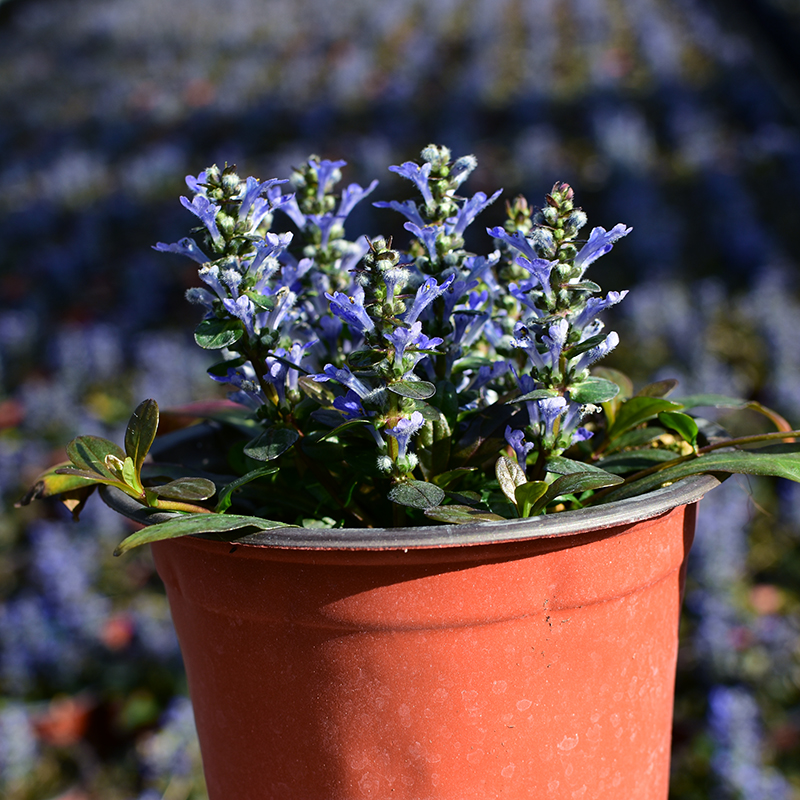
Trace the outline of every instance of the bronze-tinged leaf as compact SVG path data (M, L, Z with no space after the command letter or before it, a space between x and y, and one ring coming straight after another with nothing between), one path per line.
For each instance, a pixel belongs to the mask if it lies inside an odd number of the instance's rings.
M34 500L61 495L84 489L92 490L99 482L97 474L92 473L85 474L71 468L71 462L64 462L54 466L39 475L33 485L23 497L14 506L19 507L27 505ZM61 472L68 468L70 472Z
M512 460L505 456L500 456L495 465L495 471L497 479L501 489L510 502L516 505L516 490L520 485L525 484L527 480L524 472L517 462Z

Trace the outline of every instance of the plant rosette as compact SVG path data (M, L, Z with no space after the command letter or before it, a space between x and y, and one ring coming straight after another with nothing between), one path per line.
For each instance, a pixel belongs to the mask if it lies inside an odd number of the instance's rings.
M580 235L587 221L567 184L557 183L536 211L521 196L506 204L506 224L488 229L482 254L465 250L466 229L501 193L459 194L476 161L431 144L413 161L390 169L416 186L419 198L374 203L404 216L410 242L400 250L386 237L345 238L345 218L378 185L338 187L344 162L312 157L287 180L240 179L232 167L212 167L186 180L192 196L180 201L201 222L190 237L154 248L197 261L202 285L186 293L203 311L194 339L222 356L208 375L231 389L230 399L167 412L171 433L160 437L157 401L144 400L129 420L123 447L99 437L80 436L67 446L69 461L45 471L22 502L58 495L76 517L96 487L108 504L145 525L118 545L117 554L150 542L169 600L185 659L211 799L277 797L574 797L666 798L679 607L697 500L732 472L800 479L800 432L759 403L712 394L675 396L676 381L660 381L635 391L627 376L598 364L619 342L598 317L628 292L603 292L586 271L631 230L621 224ZM695 412L709 407L753 410L769 418L776 431L733 438Z

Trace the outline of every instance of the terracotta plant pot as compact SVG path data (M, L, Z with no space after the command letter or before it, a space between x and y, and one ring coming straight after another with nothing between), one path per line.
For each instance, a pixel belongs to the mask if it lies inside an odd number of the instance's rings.
M646 496L592 509L506 523L381 530L313 531L289 528L225 543L191 536L152 545L156 566L165 585L188 676L210 800L353 800L364 798L416 800L466 800L470 798L619 798L667 799L678 625L686 559L693 537L697 500L718 481L703 475Z

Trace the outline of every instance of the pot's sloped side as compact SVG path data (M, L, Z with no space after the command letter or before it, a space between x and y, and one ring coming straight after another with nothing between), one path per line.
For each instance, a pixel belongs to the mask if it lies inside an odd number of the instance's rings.
M417 800L588 798L659 800L667 799L671 726L683 570L694 530L694 504L629 526L554 540L523 542L471 551L467 561L455 547L450 565L438 551L429 563L421 551L366 554L291 554L271 549L183 538L153 545L157 568L165 583L186 666L211 800L354 800L362 798Z

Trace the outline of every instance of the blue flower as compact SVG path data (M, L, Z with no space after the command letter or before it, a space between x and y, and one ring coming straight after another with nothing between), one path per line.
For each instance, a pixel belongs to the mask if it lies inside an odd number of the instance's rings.
M535 278L545 295L548 299L552 297L552 290L550 282L550 278L552 270L558 263L558 261L549 261L545 259L537 258L531 259L521 256L516 259L516 263L524 268Z
M203 264L209 262L209 258L205 255L193 239L187 237L180 240L176 243L168 244L160 242L153 246L153 249L160 252L170 252L188 257L198 263Z
M332 312L357 331L363 333L374 330L375 325L364 305L364 289L358 286L351 297L337 290L333 295L326 293L326 297L330 300L330 307Z
M348 389L347 393L343 396L337 396L333 401L333 406L347 419L366 419L367 415L364 409L359 396L355 391Z
M502 192L502 189L495 192L492 196L487 198L486 194L482 192L478 192L464 204L460 207L455 216L450 218L446 221L448 226L448 233L463 236L465 230L484 209L494 202Z
M424 426L424 416L418 411L414 411L410 418L401 418L394 427L385 427L384 432L396 439L398 446L398 456L401 458L405 456L410 439L414 435Z
M394 363L396 368L402 368L404 355L408 347L413 347L417 350L430 350L442 344L444 339L437 337L430 338L421 331L422 323L418 320L408 328L399 327L385 337L394 345L395 351ZM426 357L427 353L418 353L412 365L406 370L407 374L422 358Z
M523 234L517 231L510 235L503 227L498 227L486 229L489 234L495 238L499 239L518 251L531 261L539 260L539 256L532 245Z
M428 277L418 289L411 307L407 312L404 321L409 325L414 323L422 312L438 297L446 291L455 279L455 275L451 274L440 286L434 277Z
M595 227L591 232L588 240L578 253L573 262L575 267L580 270L580 276L597 259L610 251L616 241L630 233L632 228L619 223L609 231L602 227Z
M610 332L606 338L599 344L593 348L579 355L572 363L570 367L574 375L577 375L597 361L603 358L619 344L619 335L615 332Z
M528 454L534 449L535 445L534 443L526 441L522 430L514 430L508 425L505 430L505 440L514 450L516 456L517 462L526 474L527 458Z
M355 392L362 400L371 393L370 389L346 367L338 368L331 364L327 364L323 369L322 373L315 374L310 377L317 382L324 382L330 380L334 380Z
M605 298L590 297L587 301L586 305L582 311L572 319L573 326L579 329L583 328L598 316L602 312L608 308L620 302L628 294L628 290L624 290L620 292L609 292Z
M426 162L421 166L413 162L405 162L400 166L390 166L389 170L398 174L412 181L423 196L426 206L434 206L434 200L429 185L430 174L432 167L432 163Z
M254 323L255 307L252 301L246 296L242 296L235 299L229 298L223 299L223 305L228 313L242 321L248 334L251 339L255 337Z
M342 193L340 203L336 215L339 220L343 222L358 203L375 189L379 183L377 179L372 181L366 189L355 183L350 183Z
M438 257L436 244L439 235L443 232L441 226L435 225L428 225L420 227L411 222L405 222L404 227L415 235L423 244L427 250L431 261L437 261Z
M182 205L198 217L209 232L215 245L221 246L225 243L216 223L216 216L220 209L220 207L212 203L206 196L198 194L193 198L191 202L185 197L180 198Z
M332 161L325 159L318 162L311 158L307 163L316 171L318 184L317 191L317 199L321 201L325 194L326 189L330 188L340 179L341 175L339 171L342 167L346 166L347 162L343 160Z
M372 206L380 208L390 208L404 215L408 220L422 229L426 224L418 210L416 203L410 200L401 202L394 200L392 201L382 201L374 202Z

